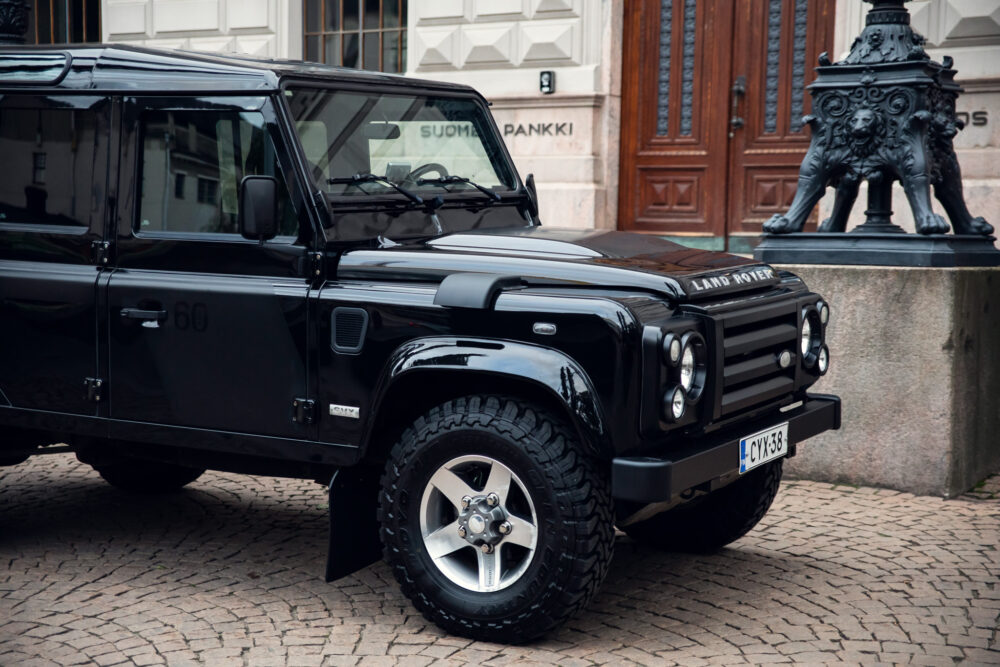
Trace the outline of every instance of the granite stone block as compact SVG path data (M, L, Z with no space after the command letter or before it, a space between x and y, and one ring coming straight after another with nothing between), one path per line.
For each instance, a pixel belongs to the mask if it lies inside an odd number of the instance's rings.
M830 371L811 391L840 395L843 405L842 430L824 433L804 443L784 468L789 477L886 487L915 493L950 497L963 492L1000 468L1000 268L915 268L868 266L794 265L785 267L801 276L812 290L824 296L832 306L828 334L831 362Z

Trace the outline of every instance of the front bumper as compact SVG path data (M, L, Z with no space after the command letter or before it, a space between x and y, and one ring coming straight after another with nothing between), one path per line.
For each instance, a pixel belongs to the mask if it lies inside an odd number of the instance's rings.
M731 427L671 451L668 457L616 457L612 463L612 494L615 499L645 503L670 501L686 490L704 485L710 490L734 480L739 474L739 443L741 438L787 421L789 439L792 446L788 455L794 453L794 447L808 438L831 429L839 429L841 420L840 397L825 395L809 395L803 404L787 412L768 416Z

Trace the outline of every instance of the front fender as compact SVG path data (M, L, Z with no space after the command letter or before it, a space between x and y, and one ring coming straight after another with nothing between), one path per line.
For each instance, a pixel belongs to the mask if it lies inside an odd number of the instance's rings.
M564 406L567 416L585 443L598 453L607 454L612 451L610 441L598 396L589 377L579 364L562 352L551 348L519 342L440 336L411 340L397 348L391 356L376 387L374 416L380 414L383 401L395 383L415 373L441 371L507 376L539 386ZM364 448L367 452L372 430L369 426L364 439Z

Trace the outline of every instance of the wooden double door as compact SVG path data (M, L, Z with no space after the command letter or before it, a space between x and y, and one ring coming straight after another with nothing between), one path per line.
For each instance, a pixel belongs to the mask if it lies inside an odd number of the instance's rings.
M662 235L715 237L712 246L746 252L770 215L785 211L794 196L799 166L810 138L801 118L810 112L810 97L806 87L812 80L819 53L832 50L835 0L629 0L625 4L619 209L619 228Z

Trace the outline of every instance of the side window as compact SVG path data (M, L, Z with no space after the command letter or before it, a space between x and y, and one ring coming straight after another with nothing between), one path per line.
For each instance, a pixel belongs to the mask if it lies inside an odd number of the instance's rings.
M235 235L239 233L237 222L239 185L245 175L273 175L279 182L279 236L294 239L298 233L298 220L262 114L252 112L172 111L148 111L141 117L141 189L140 208L136 231L142 233Z
M97 171L97 113L91 109L59 108L40 103L33 106L9 96L0 101L0 158L3 164L3 176L0 180L0 223L12 223L72 227L89 227L92 212L101 204L94 196L94 176Z

